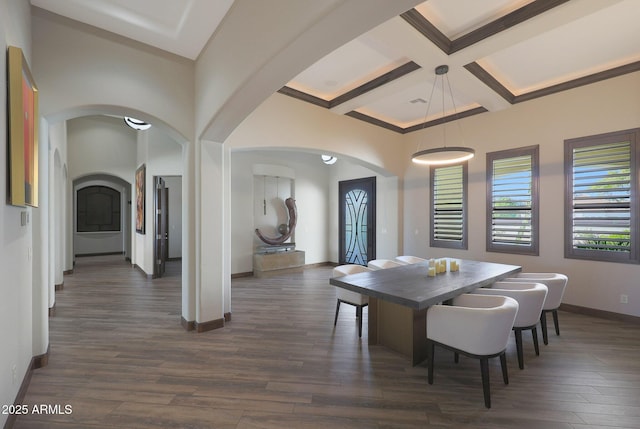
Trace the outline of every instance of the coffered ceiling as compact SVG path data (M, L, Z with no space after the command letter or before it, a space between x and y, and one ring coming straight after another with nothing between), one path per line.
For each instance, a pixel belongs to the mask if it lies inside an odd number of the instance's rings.
M430 0L372 30L325 57L294 78L281 92L325 107L337 113L344 114L404 133L464 116L507 108L513 104L627 73L640 70L640 2L633 0L620 1L560 0ZM435 68L443 64L449 65L449 85L442 94L440 78L434 90Z
M280 92L344 115L403 133L460 117L508 108L517 103L640 70L640 0L429 0L365 33L326 56L292 79ZM128 37L194 60L232 5L233 0L199 0L165 1L160 8L156 0L30 0L34 6ZM449 65L448 87L434 86L435 70L438 65Z

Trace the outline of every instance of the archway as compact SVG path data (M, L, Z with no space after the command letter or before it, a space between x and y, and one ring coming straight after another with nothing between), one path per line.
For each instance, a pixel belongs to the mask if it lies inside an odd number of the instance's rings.
M153 270L144 269L146 264L152 261L151 228L148 234L136 234L133 224L134 217L128 202L134 198L132 187L136 168L144 164L147 168L147 192L145 197L150 217L153 206L151 178L154 174L177 176L192 174L192 169L185 167L191 162L188 157L193 156L190 142L173 128L161 120L124 107L114 106L91 106L86 108L75 108L56 113L47 119L53 122L49 124L50 158L58 157L60 161L50 161L64 166L69 178L62 186L63 190L58 193L56 185L50 191L53 202L67 211L65 216L55 216L50 235L56 242L52 247L50 259L66 253L70 261L68 265L72 267L73 256L78 252L74 240L78 238L75 229L75 210L74 199L78 185L92 181L107 181L125 189L122 236L120 251L135 265L140 265L149 277ZM195 298L188 281L193 277L189 251L182 255L184 266L182 272L182 313L184 319L193 320L192 310ZM126 115L135 116L153 124L151 131L138 132L129 130L121 118ZM185 202L182 206L182 236L187 240L192 229L190 215L192 203L188 201L190 193L185 191ZM100 147L101 143L116 135L118 143L111 147ZM193 180L185 176L181 186L188 189ZM61 276L64 269L55 264L55 272L51 277ZM56 182L55 173L51 171L50 178L52 184ZM91 160L90 153L102 160ZM56 231L67 231L58 236ZM82 253L92 253L85 249ZM115 131L119 127L124 129Z

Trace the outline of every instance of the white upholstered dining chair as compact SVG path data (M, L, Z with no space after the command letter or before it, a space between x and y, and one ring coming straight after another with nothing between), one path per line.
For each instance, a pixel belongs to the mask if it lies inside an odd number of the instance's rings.
M341 303L346 303L356 307L356 317L358 324L358 333L360 338L362 334L362 330L363 308L368 305L368 297L364 295L340 287L336 287L337 295L337 302L334 322L334 326L336 326ZM337 277L369 271L372 271L365 266L353 264L347 264L345 265L336 266L333 270L332 277Z
M524 357L522 339L522 330L531 330L536 355L539 355L539 349L537 331L537 326L547 294L547 286L541 283L500 281L492 284L491 287L480 288L473 291L474 294L496 295L507 296L515 299L518 303L518 311L513 325L513 329L515 336L517 353L519 368L524 370Z
M408 265L409 264L414 264L418 263L427 262L427 260L419 257L408 255L404 255L400 256L397 256L394 260L402 264Z
M566 275L558 273L540 273L518 273L516 277L504 279L505 281L534 282L545 284L548 288L548 292L545 301L540 318L543 339L544 345L548 344L547 324L546 315L549 311L552 313L556 334L560 335L558 316L558 309L560 305L569 279Z
M481 360L480 361L485 407L491 408L488 359L494 357L500 358L504 383L508 385L508 376L505 352L510 334L518 309L518 302L511 298L503 296L464 294L452 299L452 305L435 305L428 308L427 313L427 341L428 383L433 385L434 354L435 345L454 351L456 358L458 353Z
M388 259L376 259L368 262L367 266L371 269L374 270L384 269L398 267L404 265L400 263L399 262Z

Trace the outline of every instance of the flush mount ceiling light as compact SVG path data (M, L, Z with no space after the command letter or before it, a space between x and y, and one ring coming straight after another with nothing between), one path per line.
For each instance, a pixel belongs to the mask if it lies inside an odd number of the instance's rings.
M322 160L325 164L330 165L336 163L337 159L336 157L328 155L322 155Z
M124 121L127 125L136 130L146 130L150 128L151 124L148 123L131 117L124 117Z
M474 157L475 153L474 149L466 147L456 146L447 147L446 142L446 133L445 126L443 123L443 147L441 147L418 151L412 155L412 161L417 164L436 165L442 165L458 163L465 161ZM442 98L442 116L444 119L445 113L445 107L444 103L445 89L444 85L446 80L454 110L454 115L457 119L457 113L450 83L447 75L449 68L447 65L440 65L435 70L436 76L426 110L424 124L426 127L426 120L433 97L434 90L438 81L441 80Z

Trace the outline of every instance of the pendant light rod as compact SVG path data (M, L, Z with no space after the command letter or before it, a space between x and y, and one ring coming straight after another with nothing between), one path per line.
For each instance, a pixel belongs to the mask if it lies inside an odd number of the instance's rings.
M436 165L445 165L463 162L474 157L475 153L474 149L466 147L458 146L447 147L446 140L446 128L443 122L443 147L429 149L423 150L419 150L412 155L412 161L417 164ZM442 77L442 117L444 123L445 113L445 88L444 81L449 69L449 65L441 65L435 68L435 74ZM426 125L426 119L433 96L434 89L436 85L437 78L434 82L425 115L425 120L423 124L423 130ZM454 108L454 116L458 117L450 81L447 76L448 88Z

